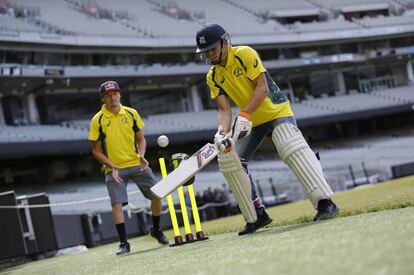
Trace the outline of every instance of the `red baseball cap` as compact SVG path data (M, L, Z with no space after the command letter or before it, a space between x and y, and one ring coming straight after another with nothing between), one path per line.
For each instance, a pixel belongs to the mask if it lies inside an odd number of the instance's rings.
M101 83L100 89L100 93L101 97L102 97L109 93L117 91L117 92L121 92L121 91L117 82L113 81L108 81L102 84Z

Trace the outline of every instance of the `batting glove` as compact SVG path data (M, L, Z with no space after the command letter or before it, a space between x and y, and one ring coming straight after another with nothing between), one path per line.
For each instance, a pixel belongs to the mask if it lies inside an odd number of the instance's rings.
M230 152L234 143L230 136L230 132L224 130L220 130L215 134L214 141L220 152L224 153L229 152Z
M232 129L232 138L237 141L238 140L249 135L251 131L252 127L252 122L248 119L250 119L251 115L244 112L240 112L238 116L236 118L233 124Z

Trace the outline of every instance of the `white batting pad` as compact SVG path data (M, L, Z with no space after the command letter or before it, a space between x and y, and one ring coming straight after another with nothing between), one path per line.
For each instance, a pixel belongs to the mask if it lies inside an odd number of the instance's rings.
M239 206L243 216L247 222L252 223L257 220L257 216L252 199L251 188L250 180L247 174L243 170L241 162L237 153L233 150L227 153L218 153L218 162L220 170L225 178Z
M292 170L308 194L313 206L317 209L318 201L322 199L329 199L333 194L331 187L327 183L322 170L320 163L302 135L302 134L298 128L290 123L283 123L275 127L272 134L272 139L281 158Z

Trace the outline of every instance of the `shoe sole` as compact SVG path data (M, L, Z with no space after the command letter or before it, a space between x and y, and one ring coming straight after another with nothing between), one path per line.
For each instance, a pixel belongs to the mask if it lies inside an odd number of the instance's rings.
M121 253L116 253L117 256L121 256L126 255L130 253L130 249L129 251Z

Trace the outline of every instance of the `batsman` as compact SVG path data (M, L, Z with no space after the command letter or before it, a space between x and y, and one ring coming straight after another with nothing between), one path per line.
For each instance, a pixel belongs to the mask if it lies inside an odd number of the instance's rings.
M247 223L244 229L240 230L239 235L249 234L272 222L257 194L255 185L248 170L248 163L263 141L266 135L271 132L272 140L280 157L291 169L305 190L317 213L313 221L331 218L338 214L339 209L331 199L333 193L325 178L319 161L307 143L298 127L288 99L275 83L263 65L258 53L250 47L246 46L232 47L229 35L219 24L206 24L197 32L196 37L197 48L196 53L200 54L200 58L212 66L206 77L212 99L216 100L218 111L218 130L215 136L215 143L220 149L218 156L219 167L233 192ZM232 113L230 99L238 106L240 112L232 124Z

